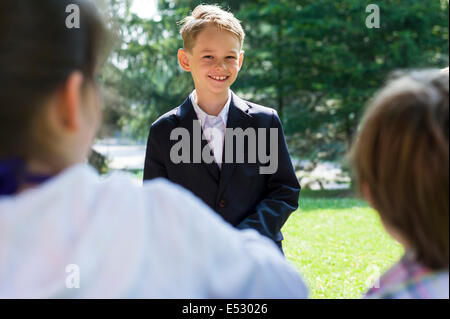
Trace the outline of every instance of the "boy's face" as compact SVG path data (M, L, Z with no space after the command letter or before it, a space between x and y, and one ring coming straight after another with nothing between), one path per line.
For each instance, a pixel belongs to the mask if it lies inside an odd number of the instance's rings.
M189 51L182 49L179 50L178 56L181 67L186 71L191 72L195 84L196 90L206 94L218 95L227 92L236 79L242 65L244 53L241 49L241 44L238 38L228 31L222 30L215 26L209 26L198 34L193 49Z

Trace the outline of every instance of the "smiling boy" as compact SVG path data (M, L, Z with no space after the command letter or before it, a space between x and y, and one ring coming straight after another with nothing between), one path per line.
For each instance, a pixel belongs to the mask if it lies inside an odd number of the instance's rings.
M243 43L245 34L240 23L231 13L224 11L216 6L202 5L195 8L191 15L185 18L180 32L184 42L184 47L178 51L178 60L183 70L191 73L195 88L183 104L162 116L151 126L148 141L144 172L144 180L164 177L189 189L227 221L239 229L251 228L272 239L281 250L283 237L280 230L292 212L297 209L300 189L289 155L280 120L275 110L242 100L229 89L235 81L243 63L244 58ZM190 150L189 161L174 161L174 148L177 144L174 131L182 129L189 133L189 145L184 145ZM267 162L262 160L269 148L277 163L275 172L268 174L262 174L260 168L266 166ZM196 147L195 134L196 130L202 132L201 142L202 148ZM205 148L212 161L205 160ZM257 151L259 156L257 161L252 161ZM228 134L233 131L238 132L236 136ZM191 160L201 157L201 161Z
M184 35L186 45L178 51L178 57L181 67L186 71L191 72L195 86L195 101L205 113L209 115L218 116L223 109L230 95L229 88L235 81L244 59L244 52L241 50L244 39L240 40L237 35L211 22L194 38L194 29L189 31L189 23L196 23L191 20L186 20L185 30L180 31L188 34Z

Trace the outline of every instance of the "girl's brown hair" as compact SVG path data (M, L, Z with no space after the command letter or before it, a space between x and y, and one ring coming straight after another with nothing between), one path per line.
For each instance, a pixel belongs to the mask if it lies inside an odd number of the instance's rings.
M354 143L350 156L358 183L360 192L365 193L363 189L367 187L370 193L370 202L379 213L383 222L397 232L415 252L419 262L433 269L448 269L449 261L449 75L436 70L415 71L398 78L387 85L371 102L363 120L361 128Z
M47 97L63 84L69 75L75 71L81 71L85 79L85 83L93 80L100 55L103 41L107 35L103 22L94 7L89 1L77 0L0 0L0 159L13 157L26 158L32 156L32 152L40 147L34 139L34 132L32 132L32 122L37 119ZM80 10L80 28L69 28L66 24L66 20L69 14L66 10L69 5L76 5Z

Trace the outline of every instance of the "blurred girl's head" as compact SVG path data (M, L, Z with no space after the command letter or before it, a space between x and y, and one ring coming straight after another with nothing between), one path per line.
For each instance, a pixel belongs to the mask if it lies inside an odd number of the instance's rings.
M396 238L415 253L419 261L433 269L448 269L449 258L449 75L436 70L413 72L394 80L378 93L370 105L364 117L360 131L354 144L351 156L360 191L363 195L379 213L382 221L388 231Z
M11 158L19 158L30 166L45 167L50 171L56 172L81 161L87 156L92 140L96 133L100 118L98 94L95 83L95 74L102 47L100 44L106 35L104 26L94 7L88 1L78 0L0 0L0 161ZM68 28L65 21L72 11L66 12L66 8L73 3L80 9L80 28Z

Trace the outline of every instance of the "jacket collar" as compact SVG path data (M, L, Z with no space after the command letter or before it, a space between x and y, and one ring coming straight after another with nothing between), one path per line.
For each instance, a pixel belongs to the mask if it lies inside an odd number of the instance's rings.
M228 112L227 128L241 128L244 130L250 126L250 119L252 115L248 114L250 108L245 101L232 92L229 113ZM205 164L211 174L219 182L219 190L218 194L221 195L225 189L228 182L232 176L235 168L236 163L227 163L223 162L221 171L215 162L209 164ZM179 108L177 112L180 126L188 129L192 134L195 121L198 119L191 101L190 95ZM206 140L202 139L201 145L203 151L204 147L209 148L209 146ZM227 144L225 140L224 147ZM226 151L224 148L224 155Z
M240 98L233 92L231 90L231 100L228 112L228 116L227 127L232 127L235 125L228 125L230 124L234 124L230 122L230 113L235 113L236 117L241 117L245 118L250 115L248 113L249 109L250 109L246 102ZM188 96L180 107L177 113L178 116L183 123L188 120L192 121L198 119L191 100L190 96Z

